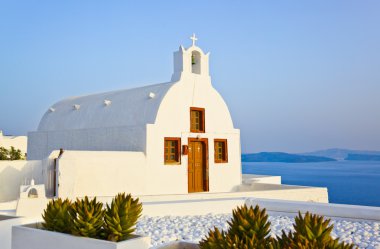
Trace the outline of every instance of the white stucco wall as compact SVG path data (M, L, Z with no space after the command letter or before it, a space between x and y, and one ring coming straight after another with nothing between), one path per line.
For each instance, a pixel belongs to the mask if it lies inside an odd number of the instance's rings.
M100 152L94 151L65 151L58 161L58 167L59 175L58 180L59 184L58 191L58 196L71 198L89 196L114 196L119 192L124 192L131 193L136 195L145 193L146 185L146 177L147 171L145 154L141 152L110 152L104 151Z
M31 223L36 221L37 220L32 218L18 217L0 215L0 248L3 249L11 249L11 243L12 235L11 237L12 231L12 227L15 226L23 224Z
M29 160L27 161L23 160L13 161L0 161L0 202L5 202L13 200L17 200L20 196L20 185L30 184L32 178L36 184L45 184L45 192L47 197L52 196L53 192L53 172L54 158L58 158L59 151L53 151L49 156L42 160Z
M29 140L28 141L28 160L40 160L48 156L52 151L61 149L68 150L106 151L144 151L145 147L146 135L145 126L126 126L122 127L110 127L72 130L50 131L40 131L28 133Z
M277 184L281 184L281 176L260 175L248 174L243 174L242 176L242 180L243 184L250 185L256 183L260 183Z
M43 182L43 177L41 172L42 172L42 161L30 161L20 160L18 161L0 161L0 202L5 202L15 200L19 198L20 192L20 185L27 183L30 183L31 178L34 178L36 182Z
M83 249L87 248L96 249L125 249L129 248L140 249L148 249L150 245L150 237L137 236L124 241L116 242L71 235L69 234L54 232L36 228L36 225L42 226L39 224L28 224L30 225L18 226L14 226L12 229L12 249L53 249L51 248L60 249Z
M147 146L146 150L148 163L150 171L154 173L149 175L149 183L148 192L152 194L163 194L172 193L179 194L188 193L188 178L187 174L188 166L188 156L181 155L181 165L165 165L163 151L164 137L180 137L182 145L188 145L188 138L196 138L197 136L208 139L209 187L210 192L227 192L232 190L241 183L241 164L240 131L234 128L232 120L227 106L223 99L216 90L212 87L210 78L208 74L181 73L178 82L171 87L163 100L159 109L155 124L147 125ZM205 133L190 133L190 107L200 107L205 109ZM228 147L228 163L214 163L214 139L227 139ZM190 62L190 57L184 59ZM170 179L169 183L164 179Z

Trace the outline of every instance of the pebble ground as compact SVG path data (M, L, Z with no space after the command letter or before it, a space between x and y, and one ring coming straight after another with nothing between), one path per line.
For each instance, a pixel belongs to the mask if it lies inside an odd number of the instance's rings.
M151 246L155 246L172 241L181 240L194 242L198 242L207 235L209 230L215 226L226 231L228 227L227 221L231 219L231 214L207 214L209 215L189 216L173 216L153 217L145 216L141 218L136 227L136 233L142 235L151 236ZM375 249L380 249L380 222L368 221L360 221L337 219L332 219L332 224L334 224L334 229L332 233L333 237L340 237L342 241L357 244L360 248ZM272 236L280 235L282 230L288 231L292 229L294 218L286 215L272 215L268 217L271 224Z

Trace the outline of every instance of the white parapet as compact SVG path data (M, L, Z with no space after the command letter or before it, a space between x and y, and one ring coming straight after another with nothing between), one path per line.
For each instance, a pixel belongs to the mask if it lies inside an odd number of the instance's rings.
M273 200L275 199L248 198L245 203L250 206L254 206L258 205L262 208L266 208L267 210L272 212L291 213L296 214L300 211L302 213L310 212L316 214L322 215L330 217L343 218L359 219L370 220L375 220L380 221L380 207L375 207L352 205L325 203L303 202L299 201Z
M281 184L281 176L260 175L248 174L242 174L242 182L243 184L247 184L249 185L253 183L259 183L276 184Z
M203 192L199 193L172 195L143 195L137 196L143 204L143 214L148 216L185 215L203 215L211 213L215 214L220 213L229 213L236 207L244 204L247 198L269 198L283 200L291 200L328 203L328 199L327 188L321 188L297 186L275 184L254 183L250 185L241 185L234 191L229 192L211 193ZM112 197L99 197L98 195L97 199L105 203L110 203Z
M16 225L20 225L33 222L35 221L35 219L20 217L11 216L7 215L0 215L0 248L3 249L11 249L11 239L12 227Z

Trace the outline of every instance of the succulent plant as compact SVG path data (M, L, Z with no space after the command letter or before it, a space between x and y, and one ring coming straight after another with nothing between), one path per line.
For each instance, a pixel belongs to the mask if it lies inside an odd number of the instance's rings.
M258 240L261 243L268 243L267 239L270 232L270 222L268 222L268 216L265 209L261 210L257 204L254 208L250 207L248 208L245 204L232 212L232 220L228 222L230 228L227 233L232 236L236 235L241 239L249 238Z
M208 234L204 240L200 241L199 246L200 244L200 248L205 249L223 249L227 248L226 237L225 232L223 231L218 231L220 230L216 227L214 227L214 230L210 230Z
M134 232L136 223L142 212L142 204L140 203L138 198L134 199L130 194L126 195L125 193L120 193L114 197L110 206L107 204L105 216L105 235L108 240L113 241L120 241L128 239L130 237L132 232Z
M254 209L245 205L234 210L232 220L229 222L230 228L227 232L220 232L216 227L209 232L208 236L199 243L201 249L291 249L349 249L356 248L355 245L339 242L339 239L334 239L330 236L334 225L329 226L330 220L324 220L324 216L313 215L307 212L304 217L300 213L295 219L294 232L285 233L283 230L281 237L273 238L269 236L270 230L270 224L265 209L261 210L258 205Z
M324 216L313 215L308 212L303 216L299 211L299 215L295 219L294 230L295 228L295 236L310 241L315 241L321 243L328 243L331 239L331 232L333 229L333 225L329 226L330 219L324 220Z
M245 205L233 210L232 220L227 223L231 226L227 232L220 232L215 226L214 231L210 231L207 237L200 242L200 248L205 249L222 249L226 248L247 249L254 248L261 249L268 248L272 240L269 236L270 230L270 222L268 222L268 216L265 209L261 210L257 205L254 209Z
M338 249L347 249L356 248L356 246L352 244L347 244L339 241L339 239L334 239L330 236L333 229L333 225L329 225L330 219L325 220L323 216L316 215L310 214L308 211L303 217L301 213L295 218L294 231L295 232L287 234L283 232L281 237L278 237L277 240L281 248L309 249L315 248Z
M42 217L44 221L42 224L42 227L47 230L65 233L70 233L72 228L72 220L70 214L72 207L71 201L67 199L63 200L60 197L56 200L52 200L48 203L47 207L44 211Z
M86 196L83 200L77 199L73 206L71 214L73 220L72 233L74 235L93 238L100 238L103 230L105 209L103 211L103 203L97 202L96 198L91 200Z

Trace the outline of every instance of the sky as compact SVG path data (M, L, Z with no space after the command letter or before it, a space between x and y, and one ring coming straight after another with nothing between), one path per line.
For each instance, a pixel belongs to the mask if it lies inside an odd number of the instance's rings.
M328 148L342 148L380 150L380 1L375 0L357 1L346 0L276 1L226 1L219 0L161 1L6 1L0 0L0 128L5 134L20 135L36 130L41 117L52 104L66 97L134 87L169 81L173 70L172 54L180 45L191 46L190 36L195 33L198 38L197 45L210 54L210 72L213 84L227 102L236 128L241 130L242 152L276 151L295 152L304 152Z

